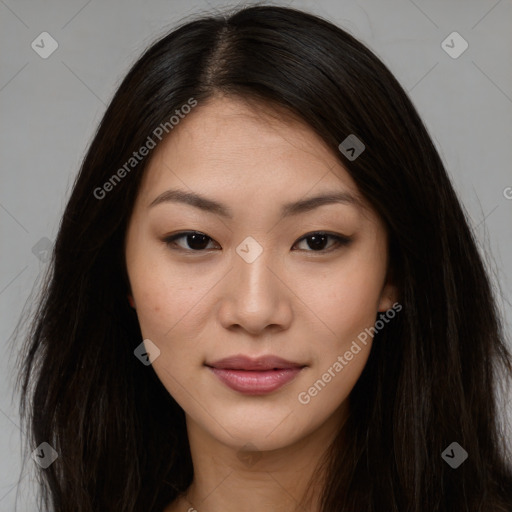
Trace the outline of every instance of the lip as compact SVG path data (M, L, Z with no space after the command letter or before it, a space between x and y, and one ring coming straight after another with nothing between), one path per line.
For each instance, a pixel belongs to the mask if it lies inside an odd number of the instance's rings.
M258 370L262 371L280 369L301 368L305 366L301 364L289 361L273 355L269 355L253 358L243 355L235 355L210 363L206 363L207 366L219 369L244 370Z
M306 365L293 362L272 355L260 357L255 359L242 355L238 355L219 360L212 363L205 364L223 383L232 389L244 394L260 395L272 392L280 388L295 378Z

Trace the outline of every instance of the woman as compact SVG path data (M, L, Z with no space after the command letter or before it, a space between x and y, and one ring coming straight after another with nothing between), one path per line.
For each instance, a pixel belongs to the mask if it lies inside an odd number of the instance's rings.
M42 505L58 512L218 510L391 511L511 511L512 503L510 443L500 426L498 405L491 399L512 370L488 278L466 219L440 159L414 107L390 72L369 50L344 31L317 17L293 9L262 6L242 9L226 18L206 17L183 25L150 47L128 73L109 106L85 158L60 226L47 285L30 333L21 375L24 415L42 459L49 444L59 456L41 472Z

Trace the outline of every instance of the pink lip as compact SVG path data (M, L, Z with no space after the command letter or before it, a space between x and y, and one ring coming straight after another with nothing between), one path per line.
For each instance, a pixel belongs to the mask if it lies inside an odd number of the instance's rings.
M275 356L266 356L255 359L252 359L242 355L238 355L220 360L213 363L206 364L219 379L232 389L245 394L257 395L271 392L283 386L295 378L305 365L291 362Z

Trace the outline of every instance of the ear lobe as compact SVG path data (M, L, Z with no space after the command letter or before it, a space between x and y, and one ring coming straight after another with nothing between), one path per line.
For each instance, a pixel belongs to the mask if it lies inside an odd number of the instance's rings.
M388 282L384 287L381 293L378 308L378 312L384 312L392 308L393 304L398 300L398 292L397 287L393 284Z

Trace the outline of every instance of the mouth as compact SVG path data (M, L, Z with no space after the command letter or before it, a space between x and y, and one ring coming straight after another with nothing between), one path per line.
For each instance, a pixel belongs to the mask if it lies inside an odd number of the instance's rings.
M269 393L278 389L294 379L307 365L297 363L285 360L276 356L266 356L254 359L242 355L238 355L210 363L204 363L213 373L217 377L226 385L230 388L243 394L258 395Z

